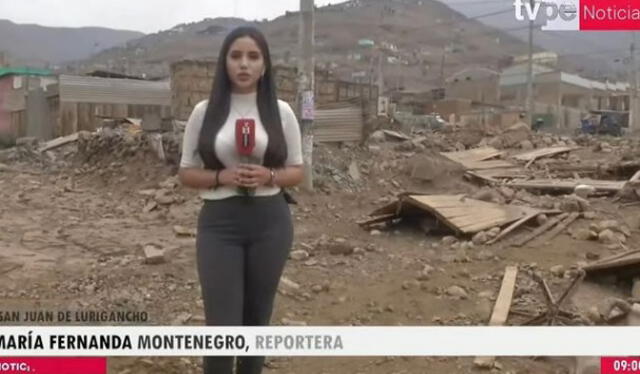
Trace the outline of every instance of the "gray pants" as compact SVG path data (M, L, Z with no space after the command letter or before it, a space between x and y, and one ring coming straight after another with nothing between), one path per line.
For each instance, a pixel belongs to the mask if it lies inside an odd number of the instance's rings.
M212 326L263 326L269 324L272 312L274 299L279 281L293 241L293 230L290 210L282 194L266 197L234 197L221 200L209 200L205 202L198 219L197 250L197 263L204 303L206 324ZM234 357L204 357L204 374L233 374ZM265 357L238 357L236 374L257 374L261 373Z

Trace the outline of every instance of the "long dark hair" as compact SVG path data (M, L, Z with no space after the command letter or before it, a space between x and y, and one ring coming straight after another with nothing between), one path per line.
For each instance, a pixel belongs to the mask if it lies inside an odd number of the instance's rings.
M207 169L216 170L224 168L215 151L215 138L228 117L230 112L232 84L227 71L226 58L231 46L236 39L243 37L249 37L254 40L261 51L265 66L265 72L262 78L258 81L257 94L257 105L261 121L268 136L268 143L264 158L264 167L283 167L287 156L287 149L279 109L274 79L272 73L272 64L268 45L264 36L258 29L251 27L240 27L235 29L226 37L220 50L212 89L201 129L198 146L199 153Z

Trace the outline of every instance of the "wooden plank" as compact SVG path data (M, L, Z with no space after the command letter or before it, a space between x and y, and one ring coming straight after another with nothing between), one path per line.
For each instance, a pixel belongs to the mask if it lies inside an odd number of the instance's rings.
M578 147L546 147L548 148L543 148L526 152L513 156L516 160L530 162L540 158L554 156L563 153L569 152L580 148Z
M512 301L515 288L518 269L516 266L508 266L505 270L505 272L499 293L495 303L493 311L489 322L489 326L503 326L507 321ZM474 365L483 368L493 368L495 360L495 357L491 356L483 356L474 358Z
M470 170L483 170L505 168L513 168L514 165L506 161L500 160L492 160L488 161L459 161L463 166Z
M507 236L507 235L533 218L534 218L540 214L539 212L531 212L519 220L515 222L508 227L504 230L495 238L487 242L486 244L489 245L493 244Z
M406 135L399 132L388 130L383 130L384 134L393 138L400 140L412 140L412 138Z
M397 217L398 216L394 213L390 214L383 215L378 217L363 221L357 222L357 224L364 227L369 226L373 224L378 223L390 221Z
M631 262L632 263L636 262L640 263L640 250L633 250L621 254L612 256L598 261L592 264L587 265L583 268L587 273L601 270L612 269L619 266L623 265L627 265Z
M541 225L532 232L528 234L516 241L513 245L519 247L524 245L537 237L548 230L559 222L567 217L569 213L563 213L563 214L548 220L545 224Z
M441 154L446 157L454 161L483 161L500 156L504 153L492 147L483 147L464 151L452 152L442 152Z
M69 135L54 139L44 144L39 150L41 152L45 152L62 146L67 144L78 140L78 133L76 133Z
M563 221L559 223L556 227L551 230L543 241L543 242L547 242L553 239L554 238L564 230L571 224L580 217L581 213L573 212Z
M505 184L510 187L526 189L549 190L562 190L570 192L574 190L577 185L584 184L593 186L597 191L604 192L617 192L623 189L626 182L622 181L610 181L585 179L573 180L549 179L539 179L535 180L528 180L524 181L518 180Z

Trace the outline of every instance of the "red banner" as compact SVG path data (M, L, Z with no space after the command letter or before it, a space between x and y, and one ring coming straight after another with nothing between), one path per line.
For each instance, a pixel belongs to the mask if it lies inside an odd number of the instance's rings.
M39 358L0 358L0 373L5 374L25 374L29 373L46 374L107 374L107 358Z
M634 374L640 374L640 357L602 357L601 360L601 374L617 374L621 373Z
M640 30L640 1L628 0L580 0L580 30L616 30L620 31L627 30Z

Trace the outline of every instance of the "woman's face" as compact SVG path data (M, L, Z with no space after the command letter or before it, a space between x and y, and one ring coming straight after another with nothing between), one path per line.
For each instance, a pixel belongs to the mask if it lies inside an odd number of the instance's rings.
M226 58L226 65L229 78L232 84L232 91L235 93L251 93L257 91L258 82L264 73L265 69L264 58L261 51L256 43L251 37L245 36L237 39L232 43Z

